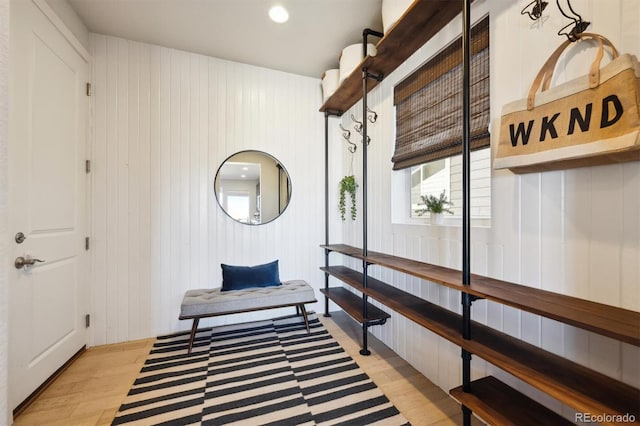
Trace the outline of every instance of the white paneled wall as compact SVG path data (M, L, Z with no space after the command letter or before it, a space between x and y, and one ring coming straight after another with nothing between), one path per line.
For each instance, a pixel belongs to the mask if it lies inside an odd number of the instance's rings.
M93 101L92 239L93 270L92 345L142 338L189 327L189 323L177 321L182 294L189 288L220 286L220 263L251 265L279 259L281 280L303 278L317 288L323 284L323 276L318 268L324 258L318 246L324 239L324 169L323 116L317 111L321 101L319 80L206 57L190 53L93 34L92 39L94 96ZM220 210L213 192L213 181L218 167L230 154L247 149L263 150L278 158L287 169L292 180L292 201L282 216L269 224L252 226L235 223ZM249 320L273 316L273 311L242 315L240 320ZM209 321L214 325L239 319L227 317Z
M544 173L515 175L508 171L492 171L492 226L472 229L472 272L633 310L640 311L640 162ZM459 34L461 19L457 19L382 82L369 96L369 106L378 113L378 121L368 127L372 141L369 147L369 249L461 269L461 227L392 223L392 209L409 207L391 202L399 198L394 191L410 190L398 184L398 176L391 170L394 136L393 86L419 66ZM491 104L493 125L499 120L502 105L525 96L532 80L547 56L563 41L555 32L566 23L553 3L547 7L543 24L534 23L519 13L523 4L507 0L482 0L474 2L473 21L490 14L491 36ZM485 301L476 301L472 309L474 319L638 387L640 383L640 352L638 348L511 308ZM459 348L394 313L387 325L371 328L372 332L446 391L461 383L461 361ZM640 21L640 3L635 0L574 0L571 5L593 24L591 29L610 38L619 50L640 56L640 32L636 23ZM457 312L461 312L460 293L375 266L370 269L376 277ZM584 49L569 61L562 61L556 82L585 73L595 52ZM472 375L496 374L522 390L533 391L474 356ZM345 225L342 241L359 246L362 240L361 215L359 222ZM361 121L361 105L357 104L341 118L343 126L352 128L351 112ZM534 391L538 399L559 409L560 405ZM347 172L348 154L343 146L342 174ZM361 176L361 153L357 153L355 175Z
M93 70L92 273L92 345L129 340L189 327L177 320L181 297L185 289L220 285L220 263L255 264L279 258L282 279L303 278L319 289L324 277L317 268L325 261L319 245L324 239L323 115L317 111L321 100L318 80L100 35L92 35ZM492 172L491 226L472 230L472 272L640 311L640 163L632 163L518 176L506 171ZM369 106L379 114L378 122L369 126L369 248L455 268L461 267L461 232L459 227L395 223L399 185L398 172L391 171L394 136L393 86L459 34L461 25L457 19L390 75L369 96ZM501 105L524 96L535 73L551 50L562 41L555 33L565 22L553 4L548 6L544 23L532 23L520 14L521 6L510 0L476 0L472 13L474 21L490 13L491 29L492 122L499 120ZM640 386L640 353L637 348L491 302L477 301L472 318L636 386ZM258 148L279 158L291 174L294 198L282 217L271 223L255 227L233 223L217 206L212 189L215 172L222 161L234 152ZM460 349L396 314L385 326L371 328L376 335L446 391L460 384ZM592 29L609 37L621 51L640 54L640 3L635 0L576 0L571 4L592 22ZM359 245L362 240L361 191L358 195L358 220L341 222L337 211L337 182L350 171L351 159L336 123L352 128L351 113L361 119L359 103L339 119L330 119L330 189L331 241ZM370 269L375 276L459 313L461 295L451 290L375 266ZM561 406L474 357L473 375L495 374L557 408ZM587 48L561 65L558 82L582 73L592 54ZM361 145L355 156L353 173L361 177ZM270 317L273 312L242 315L242 320ZM209 322L217 324L239 318L219 318ZM359 143L359 135L352 130L352 140Z

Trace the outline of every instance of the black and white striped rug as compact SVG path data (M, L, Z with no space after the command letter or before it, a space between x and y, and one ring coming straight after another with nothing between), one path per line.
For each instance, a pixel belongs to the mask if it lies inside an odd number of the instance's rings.
M120 408L112 424L213 425L278 425L408 425L407 421L349 355L345 352L320 323L315 315L310 314L311 334L307 333L301 317L291 317L253 323L202 329L198 331L192 354L186 355L188 332L158 337L143 368Z

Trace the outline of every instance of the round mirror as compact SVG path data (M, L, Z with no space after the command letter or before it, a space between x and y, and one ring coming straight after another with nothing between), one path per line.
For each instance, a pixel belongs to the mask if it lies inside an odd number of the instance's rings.
M256 225L267 223L275 219L283 213L289 203L291 195L291 186L289 174L281 163L274 157L264 152L253 150L246 150L232 155L225 160L217 171L214 184L214 189L217 201L225 213L233 219L241 223Z

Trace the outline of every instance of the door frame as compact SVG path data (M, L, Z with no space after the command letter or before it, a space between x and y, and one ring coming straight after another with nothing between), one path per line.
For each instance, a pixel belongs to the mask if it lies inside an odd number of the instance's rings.
M8 207L5 201L0 207L0 253L5 254L5 262L0 263L0 424L11 424L12 415L8 406L8 319L9 315L8 308L8 270L9 266L8 257L9 250L8 239ZM9 40L10 0L0 0L0 129L0 186L0 198L6 200L8 196L8 158L9 132L8 128L9 118L8 106L9 102Z
M31 0L43 13L52 23L56 28L89 65L90 72L91 70L91 56L89 52L82 44L72 31L69 29L63 21L49 5L46 0Z
M0 267L0 342L3 348L0 352L0 366L0 370L6 372L8 366L9 350L7 349L9 332L9 311L8 306L10 302L8 292L9 273L14 263L8 261L10 256L5 256L6 260ZM87 82L92 83L92 58L89 52L64 22L45 0L30 0L52 24L55 28L87 64L88 69ZM9 403L9 382L8 373L0 374L0 424L6 419L7 424L11 424L13 417L13 411ZM0 156L5 153L6 159L0 169L0 185L0 192L6 199L9 191L7 178L9 171L9 164L11 160L8 156L9 134L8 130L0 135ZM8 219L10 215L11 206L0 206L0 228L2 240L0 244L0 252L9 253L9 245L5 242L9 240ZM92 103L89 99L85 125L85 156L89 161L92 157L93 148L92 133ZM91 176L89 175L85 190L85 199L84 203L86 230L88 236L92 234L92 227L90 210L91 202ZM86 271L87 287L86 306L88 313L92 311L91 300L92 282L92 256L88 254L88 267ZM10 4L12 0L0 0L7 5L6 10L7 15L1 17L8 25L10 18ZM6 83L9 90L9 62L6 70L0 70L6 73ZM89 330L86 337L88 346L93 339ZM7 125L9 121L8 111L4 117L4 110L0 119L6 119ZM9 45L7 44L6 54L8 60L9 54ZM6 100L3 96L3 101L8 102L8 93L6 93ZM9 37L11 37L11 28L7 25L9 29ZM0 3L0 9L4 6Z

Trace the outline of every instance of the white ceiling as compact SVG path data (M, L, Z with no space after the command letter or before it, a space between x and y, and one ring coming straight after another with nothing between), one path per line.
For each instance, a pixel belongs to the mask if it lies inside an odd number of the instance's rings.
M215 57L308 76L319 78L325 70L337 67L341 49L350 44L362 42L362 29L369 28L381 31L381 0L69 0L70 4L92 32L189 51ZM268 18L268 9L275 4L282 4L289 10L290 20L283 24L276 24Z
M254 180L260 180L260 175L261 169L259 163L239 162L235 162L225 161L217 173L220 179L240 180L244 179L249 181Z

